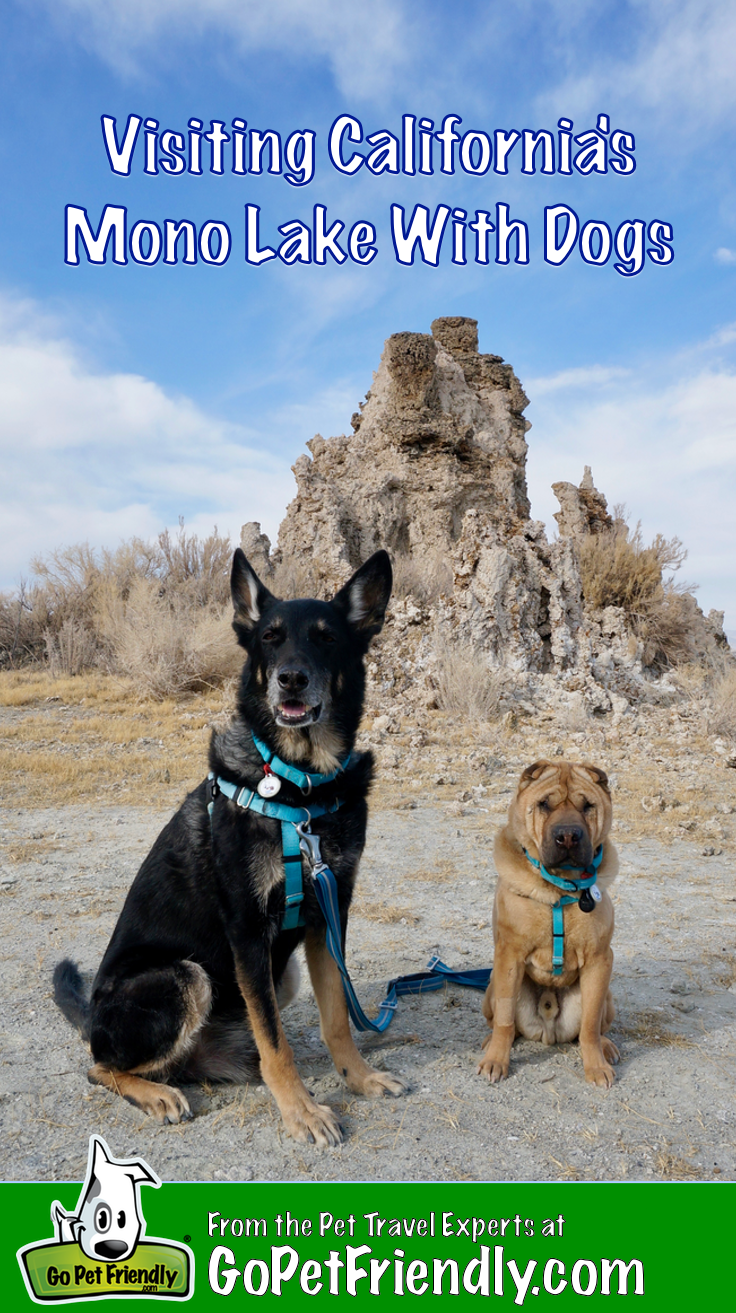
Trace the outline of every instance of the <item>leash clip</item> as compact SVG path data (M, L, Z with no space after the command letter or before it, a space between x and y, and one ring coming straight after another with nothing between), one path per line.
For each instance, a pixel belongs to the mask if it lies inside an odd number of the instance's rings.
M321 856L320 840L319 836L312 833L310 828L311 818L295 824L301 852L310 864L313 874L324 869L325 865Z

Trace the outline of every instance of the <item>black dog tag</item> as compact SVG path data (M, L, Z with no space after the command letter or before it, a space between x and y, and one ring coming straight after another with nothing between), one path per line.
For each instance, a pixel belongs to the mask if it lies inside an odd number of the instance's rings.
M588 913L594 910L595 906L595 902L591 894L589 889L585 889L581 894L578 905L581 911Z

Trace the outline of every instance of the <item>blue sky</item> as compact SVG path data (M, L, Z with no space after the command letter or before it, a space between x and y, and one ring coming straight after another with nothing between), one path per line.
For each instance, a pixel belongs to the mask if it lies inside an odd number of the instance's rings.
M534 514L554 530L552 481L579 481L586 463L611 504L624 502L647 533L679 534L690 552L682 574L700 584L700 605L727 610L727 626L736 630L733 511L736 452L736 190L734 171L736 9L729 0L632 0L608 5L580 0L488 3L269 0L0 0L1 173L0 242L0 587L14 586L34 555L75 540L108 545L134 533L151 535L183 514L190 528L237 531L244 520L259 519L272 538L295 486L289 468L314 433L341 434L368 387L386 336L402 329L426 331L436 315L465 314L479 319L480 347L510 360L531 398L528 476ZM402 115L460 118L459 131L556 130L559 117L572 119L575 134L592 130L600 113L636 139L634 174L522 176L515 150L506 173L427 175L342 175L328 161L326 135L339 114L354 115L367 133L401 131ZM245 120L250 128L316 132L315 177L301 188L279 176L211 174L174 176L144 174L141 137L127 178L110 171L99 120L104 113L123 129L130 113L158 120L161 129L186 134L188 120ZM226 264L186 266L64 264L64 207L83 206L96 226L105 205L127 206L130 226L139 221L222 221L232 230L233 248ZM529 226L529 264L477 264L453 265L446 237L438 267L397 263L390 235L390 205L494 210L498 202ZM615 229L628 219L671 223L675 261L628 278L583 261L577 249L560 267L544 263L542 244L544 207L559 204ZM370 264L245 264L244 205L260 206L262 243L279 243L278 227L325 205L328 223L373 222L378 254Z

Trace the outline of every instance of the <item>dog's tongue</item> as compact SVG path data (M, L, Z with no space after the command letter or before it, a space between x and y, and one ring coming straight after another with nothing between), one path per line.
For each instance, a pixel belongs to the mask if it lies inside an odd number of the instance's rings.
M287 717L300 718L307 714L307 707L305 704L293 701L282 702L281 708L282 716Z

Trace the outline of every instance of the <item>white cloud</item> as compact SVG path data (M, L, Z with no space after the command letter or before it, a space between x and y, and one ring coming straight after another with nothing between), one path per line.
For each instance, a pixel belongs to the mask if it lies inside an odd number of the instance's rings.
M725 325L716 331L703 345L702 349L705 350L727 346L736 341L736 322Z
M602 387L627 376L630 371L622 368L595 365L588 367L573 368L559 372L553 375L525 380L524 386L528 394L538 397L565 390L579 390L589 387Z
M186 397L171 396L153 382L139 375L95 371L42 313L31 304L0 297L0 457L4 474L0 494L0 586L7 586L28 569L30 557L66 543L88 540L96 544L112 544L135 533L148 537L183 514L192 529L218 528L236 535L242 522L257 518L274 537L294 484L286 461L276 458L254 432L207 414Z
M102 6L98 0L62 0L52 6L56 15L62 6L75 22L75 34L82 44L92 49L123 75L135 75L156 50L156 43L163 39L167 45L178 38L205 40L210 33L225 35L238 51L266 50L298 57L325 58L331 67L340 92L366 98L389 91L397 69L406 63L417 46L417 35L397 0L364 0L359 4L347 4L342 0L109 0Z
M728 265L736 264L736 252L735 252L729 248L723 247L717 249L714 254L714 258L719 264Z
M624 57L616 58L609 50L595 45L595 21L601 7L593 3L581 5L571 17L566 3L555 2L560 28L568 36L559 58L569 60L570 73L553 89L544 91L539 103L554 111L564 105L577 114L606 108L606 103L637 105L660 113L674 143L687 133L694 137L703 125L718 120L736 105L733 52L736 47L736 9L731 0L630 0L628 7L621 6L620 23L628 25L630 36ZM588 58L584 46L590 40Z

